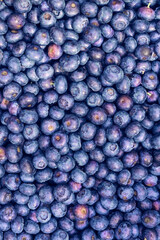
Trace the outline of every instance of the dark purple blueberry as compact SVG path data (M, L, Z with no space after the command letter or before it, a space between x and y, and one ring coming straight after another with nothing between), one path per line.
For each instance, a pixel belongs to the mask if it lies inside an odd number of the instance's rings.
M15 232L14 234L14 231L8 230L10 231L5 232L3 236L5 240L6 239L11 239L16 240L17 236ZM0 239L1 239L1 238L0 237Z
M149 211L145 211L142 216L142 223L145 227L149 228L153 228L157 226L159 224L160 218L159 213L157 211L153 210L147 210Z
M54 196L55 200L57 200L59 202L63 202L69 199L69 198L71 194L70 190L68 186L63 184L61 184L57 185L54 189Z
M12 205L7 205L3 207L3 209L2 207L0 211L1 219L2 220L8 223L9 222L13 221L16 217L17 215L17 213L15 209Z
M67 232L61 229L57 230L51 235L51 240L69 240L69 236Z
M39 30L35 33L33 41L35 44L45 46L49 44L50 42L49 32L45 29L41 29Z
M70 91L72 96L73 96L76 101L80 101L85 100L87 96L89 91L87 85L83 82L79 82L77 83L72 83L70 87Z
M50 33L51 40L52 38L53 40L53 42L57 45L55 46L61 45L65 42L66 38L65 36L65 32L62 28L55 27L51 28ZM56 48L55 49L56 51Z
M64 217L67 211L67 208L65 204L60 202L55 202L57 201L53 202L52 207L51 205L51 210L54 217L59 218L60 218Z
M102 7L98 13L98 20L101 24L105 24L110 22L112 18L113 13L111 8L110 8L106 6Z
M132 234L132 227L130 223L128 222L121 222L117 229L116 228L115 235L117 239L125 239L129 238L127 239L131 238Z
M28 124L33 124L37 122L38 120L38 115L36 111L34 110L22 110L19 115L19 117L21 121L22 122Z
M43 183L50 180L52 177L53 173L51 169L50 168L46 168L42 170L38 170L35 176L35 180L39 183Z
M87 104L81 103L75 103L72 109L72 113L73 113L79 117L83 117L86 116L89 110L87 106L85 105Z
M29 199L28 204L29 209L34 210L38 208L40 203L40 199L39 199L38 195L34 194L36 195L32 195Z
M37 220L41 223L47 223L51 218L51 213L49 209L45 207L39 207L37 210Z
M60 68L61 66L63 70L67 72L71 72L75 71L78 67L80 63L80 59L78 55L63 55L61 59L60 60Z
M102 44L102 49L103 47L104 52L109 53L113 52L116 48L118 43L116 39L117 38L111 38L109 39Z
M30 141L25 141L23 148L25 153L27 154L31 154L35 153L38 149L38 142L35 140L28 140Z
M121 82L124 76L124 72L123 71L119 66L115 65L108 65L106 68L105 67L102 75L106 81L108 81L111 85Z
M21 86L19 84L12 82L14 83L11 83L8 85L4 87L3 92L3 96L9 101L13 101L17 99L20 95L22 91Z
M23 231L23 232L18 235L18 240L23 240L23 238L26 238L26 240L32 240L32 236L30 234ZM32 225L31 224L31 226L32 226Z
M111 21L112 25L112 26L115 30L120 31L124 30L129 24L129 21L127 17L122 13L116 13L113 17Z
M96 42L101 36L101 32L99 28L94 26L87 26L84 31L83 33L83 37L85 41L92 44Z
M80 131L82 139L86 140L90 140L94 138L92 137L94 137L96 132L96 128L94 124L93 126L93 124L88 122L88 123L83 124Z
M106 25L101 25L101 30L102 34L105 38L109 38L113 37L114 33L114 31L112 27L108 24L104 24Z
M18 216L18 218L17 216L11 224L11 229L13 232L14 233L18 234L22 232L23 231L24 223L24 219L20 216Z
M52 233L56 230L57 226L57 220L55 218L51 218L47 223L42 223L41 226L41 231L46 234L43 235L46 237L48 236L48 240L49 239L49 235L48 234Z
M135 31L139 33L143 33L147 32L147 31L149 27L149 23L145 20L142 20L138 19L133 22L133 27Z
M39 191L39 198L40 202L44 203L45 204L51 204L53 202L54 198L53 193L53 189L49 186L44 185L44 186L41 187Z
M98 216L93 216L95 217L91 218L90 223L90 225L94 230L99 231L103 231L108 225L108 221L106 217L105 216L101 216L97 215Z
M78 168L76 168L72 170L71 175L71 179L77 183L83 183L87 180L87 176L85 172Z
M144 7L139 8L138 11L138 17L140 17L140 18L148 21L152 21L155 17L155 12L152 8L144 6Z
M55 132L52 136L52 140L51 140L54 147L58 149L60 149L66 146L66 145L68 141L68 137L65 133L61 132Z
M76 16L79 12L80 11L79 7L79 3L77 1L71 0L72 1L68 1L66 5L64 10L66 15L69 17L71 17Z
M63 0L57 0L59 1L55 0L49 0L49 3L51 6L52 7L56 10L63 10L65 6L65 1Z
M8 27L14 30L17 30L22 28L25 24L25 19L23 15L21 14L12 14L8 17L7 21Z
M73 28L76 33L80 33L84 31L85 28L89 22L88 18L86 16L82 15L80 15L76 16L73 20L73 25L72 23L73 27Z
M25 222L24 229L26 233L36 235L38 232L39 234L40 229L38 223L35 222L31 220L28 220Z
M110 211L116 209L118 204L118 201L116 196L111 197L113 198L101 198L100 201L102 205L105 209L110 210Z
M49 235L47 234L42 233L38 233L35 237L35 240L49 240Z
M43 27L45 28L49 28L56 24L56 19L55 15L51 12L50 11L46 11L41 14L39 20L40 18L40 24L43 29Z

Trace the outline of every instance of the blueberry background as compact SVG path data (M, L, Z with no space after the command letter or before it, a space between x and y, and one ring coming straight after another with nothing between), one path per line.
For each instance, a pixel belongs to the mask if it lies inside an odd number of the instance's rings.
M160 240L160 80L160 0L0 0L0 240Z

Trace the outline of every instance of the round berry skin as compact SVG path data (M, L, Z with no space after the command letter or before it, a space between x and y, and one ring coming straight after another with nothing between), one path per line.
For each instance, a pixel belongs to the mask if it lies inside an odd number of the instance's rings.
M160 154L160 86L159 82L160 62L160 4L158 0L95 0L91 1L79 0L0 0L0 154L0 239L27 240L137 240L156 240L160 238L160 202L159 198Z

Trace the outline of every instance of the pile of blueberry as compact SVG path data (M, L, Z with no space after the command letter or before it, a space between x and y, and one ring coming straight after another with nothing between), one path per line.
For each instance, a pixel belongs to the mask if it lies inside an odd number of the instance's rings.
M160 0L0 0L0 240L160 240L160 80Z

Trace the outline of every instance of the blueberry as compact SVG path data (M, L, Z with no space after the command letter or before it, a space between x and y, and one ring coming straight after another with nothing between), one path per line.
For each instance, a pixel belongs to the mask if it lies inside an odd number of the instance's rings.
M49 135L53 134L57 129L58 131L59 126L58 122L57 122L52 119L47 118L49 119L44 119L42 122L41 126L41 130L44 134Z
M113 196L115 197L109 198L101 198L100 201L103 207L108 210L113 210L117 207L118 203L117 197Z
M78 67L80 63L80 59L78 55L64 55L60 60L60 65L63 70L67 72L71 72L75 71Z
M159 223L159 216L158 212L157 212L154 210L148 210L147 212L146 210L142 216L142 223L145 227L149 228L153 228L156 227Z
M46 46L47 45L50 43L49 32L45 29L42 29L38 30L34 36L33 42L38 45Z
M103 231L108 225L108 221L106 217L104 216L98 216L98 215L94 217L90 220L90 224L93 229L97 231Z
M10 223L3 221L5 220L0 220L0 225L1 223L0 228L1 233L8 231L10 228ZM3 239L3 238L2 237L2 239Z
M29 233L23 232L18 235L18 240L23 240L23 238L26 238L26 240L32 240L32 237Z
M38 195L34 194L36 195L32 195L29 199L28 204L29 209L33 210L37 209L40 203L40 199L39 199Z
M74 31L77 33L82 33L89 22L88 17L87 19L88 15L87 17L83 15L80 15L76 16L73 20L73 25L72 23ZM92 14L94 14L93 12Z
M85 105L87 104L81 103L75 103L72 109L72 113L73 113L79 117L83 117L86 116L89 110L87 106Z
M69 239L73 240L102 239L157 239L159 235L159 216L160 204L159 200L160 150L159 99L160 88L158 80L160 66L159 61L160 19L159 2L155 0L96 0L88 2L84 0L75 1L53 0L5 0L0 3L0 62L1 66L0 77L0 164L0 205L0 239L27 240Z
M118 31L122 31L122 30L126 29L126 28L129 24L128 18L126 17L127 16L121 13L116 13L113 17L111 21L113 28Z
M53 202L51 209L52 213L56 218L60 218L64 217L67 211L67 209L64 203L58 202Z
M23 71L24 70L30 68L32 68L34 65L35 63L36 62L28 58L24 55L22 55L20 59Z
M40 170L38 171L35 176L35 180L40 183L42 183L46 181L49 181L52 177L53 174L50 168L46 168L42 170Z
M61 132L55 132L52 136L52 140L51 140L54 147L58 149L60 149L66 146L66 145L68 141L68 137L65 133Z
M31 220L28 220L25 222L24 229L26 233L36 235L38 232L39 234L40 229L38 224L35 222Z
M101 25L101 30L102 34L105 38L109 38L113 37L114 33L114 31L112 27L108 24L104 24L106 25Z
M37 122L38 120L38 115L36 111L34 110L22 110L19 115L21 122L28 124L33 124Z
M123 218L122 217L122 213L119 212L119 211L115 211L117 212L112 213L109 220L109 226L114 229L115 228L117 228L119 224L122 220Z
M105 198L109 197L113 197L114 193L115 195L116 190L115 186L111 183L106 181L102 183L98 186L98 192L100 195L100 196Z
M52 66L48 64L44 64L40 65L37 69L36 73L39 78L43 79L47 79L52 77L54 73L54 70ZM35 54L34 55L35 57Z
M67 185L61 184L62 185L57 185L54 190L54 195L55 199L59 202L63 202L65 201L70 197L71 193L69 187Z
M76 101L81 101L85 99L86 99L86 98L88 94L88 89L87 85L83 82L78 82L80 83L72 83L70 90L72 95Z
M90 140L94 138L92 137L94 137L96 132L96 128L93 124L88 122L88 123L83 124L81 128L81 131L80 131L82 139L86 140Z
M36 190L36 188L34 184L32 184L22 183L19 188L20 192L23 194L27 195L28 196L33 196L31 195L35 194Z
M58 1L56 0L50 0L49 2L52 7L56 10L63 10L65 6L65 1L63 0Z
M15 209L12 205L7 205L5 206L0 210L1 220L6 222L7 223L11 222L12 221L16 218L17 214L16 210Z
M113 84L121 82L124 76L123 70L118 66L116 65L111 65L107 66L104 70L104 71L102 75L106 81L107 80L109 83L109 84L113 85Z
M3 91L3 95L7 100L12 101L16 100L20 95L22 90L19 84L15 83L10 83L10 84L4 87Z
M59 45L53 44L49 46L48 51L48 55L50 59L54 59L55 60L59 59L62 55L63 52L61 47Z
M132 235L132 227L130 223L126 222L122 222L118 227L115 232L115 235L117 239L127 239L127 238L129 239Z
M86 27L83 33L84 40L87 42L92 44L96 42L101 36L101 32L99 28L94 26L89 26L87 27Z
M54 199L53 195L52 188L48 186L45 186L41 188L39 192L39 200L43 203L48 204L52 203Z
M55 46L62 45L63 45L64 41L65 43L65 39L66 39L64 30L62 28L55 27L51 28L50 33L51 40L52 38L53 40L53 42L57 45Z
M74 225L73 220L72 222L69 218L65 217L63 219L62 217L59 221L60 226L62 230L69 232L73 230L74 229Z
M43 12L40 16L40 23L41 27L48 28L53 27L51 26L55 25L56 21L56 18L53 13L49 11L47 11Z
M88 216L88 207L85 205L81 205L79 204L75 206L74 209L74 213L76 217L76 219L85 220Z
M140 8L139 7L138 13L138 17L139 17L148 21L152 21L155 17L155 11L151 8L149 8L145 6Z
M72 17L78 14L80 10L79 7L79 3L75 1L69 1L66 5L64 10L66 15L69 17Z
M57 222L55 218L51 218L47 223L42 223L41 226L41 231L46 234L49 234L55 231L57 227Z
M15 76L15 77L14 81L18 83L19 85L24 86L28 83L28 79L26 75L22 73L17 73Z
M67 232L60 229L58 230L57 230L52 234L51 239L52 240L69 240L69 236Z
M16 240L16 233L12 232L14 231L8 230L10 231L5 232L3 236L4 236L4 239L10 239L10 238L14 240Z
M49 240L49 236L47 235L48 234L38 233L35 238L37 240L41 240L39 239L45 240Z
M45 207L40 207L39 209L38 207L37 214L37 220L41 223L47 223L51 218L51 212Z
M14 218L14 220L11 224L11 229L14 233L18 234L22 232L23 231L24 223L24 219L22 217L18 216L18 218L17 216L15 220Z
M63 156L58 162L57 165L58 169L63 172L69 172L74 168L75 164L74 159L72 159L72 158L68 156L67 158L67 156Z
M104 6L106 7L102 7L98 13L98 19L100 23L104 24L109 23L112 18L112 9L108 7Z
M26 204L28 202L29 198L29 197L18 191L17 190L14 194L13 199L17 204Z
M74 168L76 169L72 170L71 175L71 179L77 183L84 183L86 181L87 177L86 173L79 169L80 168Z
M151 120L157 122L155 121L159 121L159 105L157 104L152 104L154 105L150 106L149 111L149 116Z
M17 206L16 204L16 209L18 214L23 217L28 215L30 210L29 209L27 206L28 205L22 205L24 204L20 205L18 204Z

